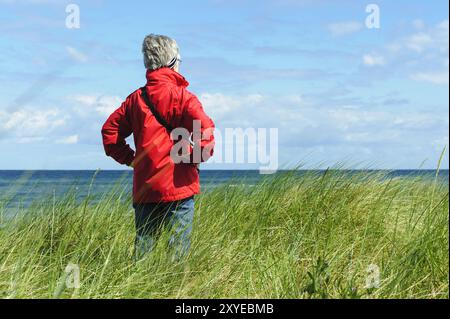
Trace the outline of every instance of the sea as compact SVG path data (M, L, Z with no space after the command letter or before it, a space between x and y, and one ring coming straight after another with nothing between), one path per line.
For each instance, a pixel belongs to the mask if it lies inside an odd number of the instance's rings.
M27 207L35 201L51 198L56 199L61 197L69 191L75 191L77 199L81 200L89 195L94 199L118 186L125 193L131 193L132 185L132 170L101 170L97 171L81 170L0 170L0 209L11 211L13 209L22 209ZM268 175L262 175L256 170L201 170L200 175L202 191L206 192L227 182L231 187L241 183L252 187L263 178L268 178ZM368 174L381 173L385 178L406 177L417 177L435 179L437 171L431 170L401 170L383 171L367 170L362 172ZM438 174L438 181L445 183L449 182L449 170L441 170ZM326 171L299 170L294 173L300 175L311 173L322 174ZM347 170L347 174L352 174L361 170ZM270 176L281 174L286 171L280 171Z

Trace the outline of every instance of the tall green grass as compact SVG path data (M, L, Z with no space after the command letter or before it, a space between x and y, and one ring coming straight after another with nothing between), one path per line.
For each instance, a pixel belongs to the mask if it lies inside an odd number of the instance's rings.
M176 260L167 246L168 233L164 232L154 251L137 262L133 257L134 224L130 197L118 187L94 203L89 195L82 203L76 201L76 192L70 192L63 198L51 197L36 203L13 219L5 219L0 231L0 298L261 298L449 298L449 234L448 185L423 178L409 177L390 179L377 173L348 174L337 170L331 170L323 174L308 174L300 176L292 172L263 180L251 188L236 182L221 186L196 198L196 215L190 254L183 260ZM68 263L79 265L81 283L79 289L67 288L64 283ZM379 270L379 285L366 285L371 282L373 266Z

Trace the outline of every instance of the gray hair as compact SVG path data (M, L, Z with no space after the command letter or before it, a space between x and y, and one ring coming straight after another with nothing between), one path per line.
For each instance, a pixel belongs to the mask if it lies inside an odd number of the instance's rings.
M144 64L147 69L151 70L155 70L164 67L168 67L172 68L178 64L180 59L179 50L178 46L176 41L166 36L160 35L150 34L145 37L142 47L142 51L144 58Z

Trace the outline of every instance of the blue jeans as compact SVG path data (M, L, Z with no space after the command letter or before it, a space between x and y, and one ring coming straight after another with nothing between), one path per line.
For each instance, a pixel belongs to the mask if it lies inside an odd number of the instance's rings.
M162 228L168 226L171 232L171 236L169 241L169 245L174 248L177 257L182 257L188 253L190 245L190 237L192 230L192 226L194 214L194 196L181 200L172 202L158 203L132 204L135 209L135 223L136 229L135 252L136 258L140 258L146 253L152 250Z

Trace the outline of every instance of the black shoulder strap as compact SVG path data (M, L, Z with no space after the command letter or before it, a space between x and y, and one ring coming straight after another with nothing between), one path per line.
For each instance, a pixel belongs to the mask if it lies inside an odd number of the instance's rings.
M146 88L144 87L142 88L141 89L141 96L145 103L149 108L152 113L155 117L158 122L164 127L165 127L168 132L170 133L173 129L156 110L155 106L154 105L150 100L147 94Z

